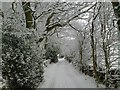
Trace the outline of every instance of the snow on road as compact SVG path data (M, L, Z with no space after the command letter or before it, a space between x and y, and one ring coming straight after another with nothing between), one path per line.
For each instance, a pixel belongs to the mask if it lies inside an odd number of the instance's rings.
M2 82L2 75L0 73L0 87L1 89L3 85Z
M45 81L40 85L40 88L96 88L96 85L94 79L88 76L86 76L75 69L72 64L70 64L66 61L62 59L60 61L60 58L58 63L49 65L45 70L44 77Z

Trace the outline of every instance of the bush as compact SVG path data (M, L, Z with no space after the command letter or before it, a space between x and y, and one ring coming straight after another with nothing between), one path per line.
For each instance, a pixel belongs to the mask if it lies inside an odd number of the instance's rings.
M57 56L58 52L54 46L53 45L51 46L49 45L46 50L45 57L46 55L46 59L50 59L51 60L50 63L57 63L58 61L58 60Z
M42 63L36 55L35 54L32 50L30 46L30 45L25 44L25 42L22 38L17 36L13 34L7 33L3 33L2 42L3 40L2 45L2 72L3 80L4 78L7 82L7 87L11 89L9 90L19 90L21 88L29 88L29 90L34 88L37 87L42 80L43 78L43 69L41 63L42 65ZM38 61L38 60L40 61L38 63L37 61L36 63L36 59Z

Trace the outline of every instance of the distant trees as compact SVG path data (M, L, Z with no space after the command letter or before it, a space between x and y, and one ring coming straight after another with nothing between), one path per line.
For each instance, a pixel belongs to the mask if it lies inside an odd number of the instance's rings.
M70 24L70 27L74 30L75 30L77 34L76 37L78 43L78 47L79 51L78 49L79 53L79 57L80 61L79 59L80 68L84 73L85 65L86 67L85 62L85 58L86 60L85 56L85 52L84 52L86 48L86 44L85 46L86 42L84 42L88 40L85 39L87 38L87 34L85 30L84 32L82 29L85 25L82 24L82 21L80 26L78 23L76 26L79 25L80 28L76 28L76 27ZM75 52L74 51L74 53L75 53Z
M74 63L75 53L75 51L71 51L70 53L65 55L65 59L70 63Z
M59 53L58 49L59 50L57 47L56 48L54 44L48 44L46 49L46 53L45 56L46 54L46 59L50 59L50 63L54 62L53 63L59 62L58 61L58 57L57 56Z

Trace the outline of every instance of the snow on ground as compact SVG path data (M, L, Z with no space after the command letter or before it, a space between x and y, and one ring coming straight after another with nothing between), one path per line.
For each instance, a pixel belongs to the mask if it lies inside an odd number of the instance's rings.
M58 61L65 61L65 59L63 58L58 58Z
M41 88L96 88L96 85L94 79L92 77L86 76L75 69L72 64L70 64L66 61L63 59L59 59L59 62L55 64L50 64L45 70L44 77L45 81L38 87Z
M0 87L1 89L3 85L2 82L2 75L0 73Z

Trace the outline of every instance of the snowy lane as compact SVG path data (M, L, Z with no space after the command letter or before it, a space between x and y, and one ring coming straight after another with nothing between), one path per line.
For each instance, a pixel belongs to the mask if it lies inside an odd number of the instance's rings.
M45 69L45 71L44 75L45 81L44 83L40 85L40 88L96 88L96 83L95 85L94 79L88 76L83 75L85 74L80 73L76 70L74 68L72 65L65 61L59 61L58 63L49 65L48 68Z

